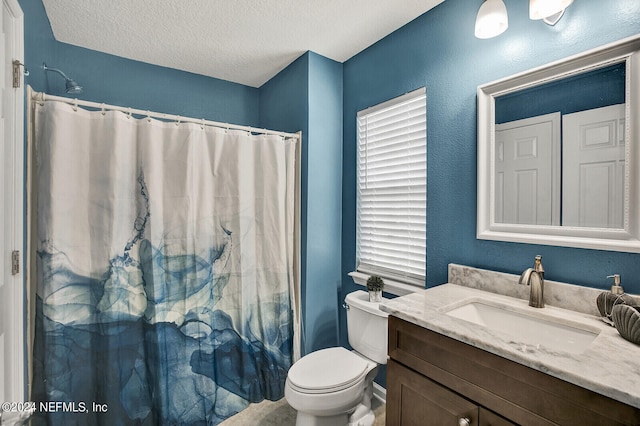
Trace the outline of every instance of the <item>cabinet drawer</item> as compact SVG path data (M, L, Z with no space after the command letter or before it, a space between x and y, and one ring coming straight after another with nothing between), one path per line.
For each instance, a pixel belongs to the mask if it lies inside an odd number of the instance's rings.
M469 399L519 424L528 425L548 425L552 424L569 425L640 425L640 410L477 348L394 317L389 316L389 354L391 358Z
M515 424L492 412L480 406L479 411L479 426L514 426Z

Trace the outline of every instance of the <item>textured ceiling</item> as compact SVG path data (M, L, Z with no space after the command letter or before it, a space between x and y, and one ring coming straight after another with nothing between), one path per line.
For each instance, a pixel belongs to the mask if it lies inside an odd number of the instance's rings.
M339 62L343 62L443 1L439 0L80 0L43 0L55 37L59 41L135 60L196 73L255 87L259 87L306 51L310 50Z

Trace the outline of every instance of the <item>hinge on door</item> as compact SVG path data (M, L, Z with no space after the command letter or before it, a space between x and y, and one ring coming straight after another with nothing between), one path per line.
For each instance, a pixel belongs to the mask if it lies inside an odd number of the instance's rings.
M29 73L24 64L23 64L18 60L14 60L12 61L13 67L12 65L13 79L13 88L19 88L21 85L21 73L20 66L24 67L24 75L28 77Z
M19 274L20 270L20 251L18 250L14 250L11 255L12 273L12 275L16 275Z

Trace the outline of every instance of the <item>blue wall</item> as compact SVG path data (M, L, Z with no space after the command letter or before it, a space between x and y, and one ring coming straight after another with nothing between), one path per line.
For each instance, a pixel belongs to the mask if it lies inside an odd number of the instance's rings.
M44 61L50 67L59 68L84 87L84 92L76 96L80 99L184 116L292 132L303 131L302 198L302 256L303 316L308 332L303 352L338 344L338 290L341 283L342 101L342 64L310 52L305 54L259 89L164 67L156 66L62 43L55 40L41 0L19 0L25 16L25 63L31 74L25 79L35 90L65 97L64 79L57 74L45 73L41 66Z
M333 61L311 52L309 64L309 138L307 167L308 173L308 202L306 245L308 258L306 280L306 324L307 352L338 345L338 321L341 303L339 299L339 291L341 287L341 261L342 207L341 202L342 184L342 156L343 110L342 64Z
M98 102L191 117L251 126L257 126L259 121L259 89L221 80L131 60L59 42L55 40L41 0L18 0L24 14L25 38L25 64L31 74L24 80L37 91L44 91L53 95L73 97ZM44 71L41 67L43 61L47 66L60 69L84 87L84 93L77 95L66 95L64 78L57 74Z
M342 210L341 206L342 176L342 64L316 54L309 51L260 88L261 126L289 131L303 130L302 159L302 188L301 199L302 229L301 264L303 319L305 330L304 353L338 344L338 293L341 282L341 234Z
M39 68L42 62L62 69L86 88L82 99L232 123L303 132L303 216L302 269L307 351L332 345L337 341L346 346L345 318L339 307L345 294L356 289L347 273L355 269L356 125L357 111L426 85L427 96L428 181L427 230L427 286L434 286L447 281L447 264L453 262L517 274L530 265L534 255L543 254L547 278L606 289L605 275L620 273L628 292L640 293L640 255L601 251L476 240L476 89L478 85L557 60L640 32L640 4L639 0L575 1L555 28L529 19L526 0L506 0L511 27L497 39L479 40L473 36L475 17L481 1L448 0L341 65L313 53L305 54L260 89L120 58L54 41L41 0L19 0L25 14L25 62L32 74L25 80L37 90L64 95L64 80Z
M627 292L640 293L640 254L623 253L481 240L476 240L476 150L477 86L611 42L640 33L640 4L639 0L576 1L569 7L561 21L554 28L528 18L528 1L505 0L509 16L509 30L494 39L480 40L473 36L475 18L482 1L448 0L344 63L343 239L343 293L356 289L347 273L355 269L356 165L356 111L426 85L427 101L427 288L447 282L447 265L452 262L516 274L529 267L535 254L542 254L547 279L607 289L606 275L620 273ZM344 331L344 317L340 324Z
M559 112L563 115L612 105L625 103L625 89L626 63L622 63L569 78L564 79L560 82L547 83L536 87L497 97L495 103L495 122L498 124L537 116L550 113Z
M302 131L301 212L301 235L307 235L307 203L308 193L306 189L308 185L308 174L307 169L309 136L308 132L309 124L309 89L308 85L309 75L309 54L307 53L299 58L261 87L259 107L262 112L261 117L260 127L278 129L284 131ZM307 295L307 285L306 281L307 271L307 246L301 241L301 269L300 273L301 281L302 320L306 325L305 310ZM306 346L303 332L302 348Z

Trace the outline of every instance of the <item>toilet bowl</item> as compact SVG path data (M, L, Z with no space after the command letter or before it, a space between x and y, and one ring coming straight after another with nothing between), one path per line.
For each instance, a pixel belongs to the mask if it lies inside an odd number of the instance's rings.
M297 411L296 426L344 426L348 425L369 426L373 424L375 417L371 408L371 399L373 395L373 380L377 373L379 363L386 363L387 339L387 314L378 309L379 303L369 302L367 292L357 291L347 295L344 302L347 309L347 325L350 343L354 350L350 351L342 347L336 347L319 350L306 355L293 365L289 371L285 386L285 397L290 406Z

